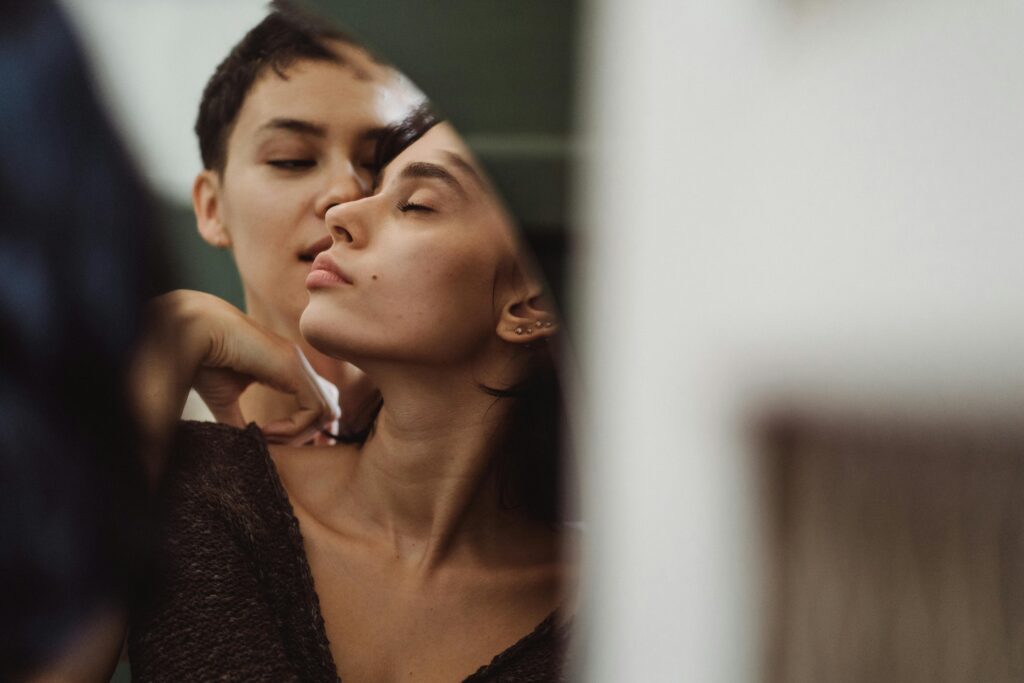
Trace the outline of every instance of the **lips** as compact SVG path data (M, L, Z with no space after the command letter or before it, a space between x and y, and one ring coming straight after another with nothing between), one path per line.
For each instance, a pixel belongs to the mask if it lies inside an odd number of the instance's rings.
M323 237L301 251L298 255L298 259L303 262L312 263L317 255L332 246L332 239L328 234Z
M326 251L322 251L316 257L313 262L312 268L306 282L306 287L324 286L334 284L353 284L353 280L343 271L336 264L328 255Z

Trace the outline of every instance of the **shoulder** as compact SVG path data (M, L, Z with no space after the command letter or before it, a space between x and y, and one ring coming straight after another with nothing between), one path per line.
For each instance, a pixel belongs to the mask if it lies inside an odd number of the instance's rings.
M293 662L322 659L303 628L316 595L302 572L302 540L268 456L264 437L254 425L242 430L219 424L182 422L162 485L160 532L156 542L157 562L136 611L129 637L133 680L298 680Z
M267 455L266 443L259 429L254 424L242 429L216 423L184 421L180 424L173 445L164 479L161 485L165 502L172 507L185 505L193 508L200 505L244 512L262 499L266 503L268 493L273 493L275 486L273 467Z
M182 472L209 477L225 476L251 470L253 464L266 461L266 441L254 423L243 429L218 423L191 421L182 421L175 436L167 471L173 476Z
M255 423L243 429L215 422L184 420L179 423L173 445L174 457L184 462L194 460L198 457L220 461L227 455L265 450L265 441Z

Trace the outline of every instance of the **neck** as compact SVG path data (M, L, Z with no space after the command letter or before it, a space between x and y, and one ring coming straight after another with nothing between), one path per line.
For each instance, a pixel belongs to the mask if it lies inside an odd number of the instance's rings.
M365 445L344 497L354 508L349 512L364 520L368 531L388 544L396 557L427 572L455 557L495 559L527 539L531 525L518 514L501 510L494 474L490 467L492 448L508 413L507 400L494 398L481 391L472 372L402 369L389 376L371 372L381 391L384 401L373 434Z

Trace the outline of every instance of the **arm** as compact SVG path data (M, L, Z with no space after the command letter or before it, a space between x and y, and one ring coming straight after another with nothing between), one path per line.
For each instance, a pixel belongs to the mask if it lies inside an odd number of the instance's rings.
M130 389L134 397L145 443L143 457L155 486L161 473L165 449L176 426L189 390L195 384L219 420L244 427L244 419L237 406L238 394L253 381L261 381L297 396L301 410L290 418L262 427L266 436L284 439L302 431L330 413L314 383L307 377L305 361L292 344L261 328L234 307L221 299L198 292L180 290L155 298L149 305L149 322L145 337L133 362ZM40 670L33 673L27 681L108 681L123 646L126 616L120 609L100 610L80 628L62 650Z
M248 434L215 424L188 424L178 431L174 452L161 485L163 491L157 567L145 597L133 615L128 641L133 681L242 680L290 681L295 679L277 618L266 593L265 573L270 570L264 553L277 539L267 525L274 520L269 483Z

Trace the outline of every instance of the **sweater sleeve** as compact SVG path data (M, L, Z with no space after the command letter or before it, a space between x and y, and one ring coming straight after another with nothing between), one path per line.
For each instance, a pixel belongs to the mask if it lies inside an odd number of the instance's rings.
M220 425L184 422L164 484L162 523L157 555L160 561L151 586L129 629L129 651L133 681L262 680L287 681L298 680L286 655L279 628L267 600L252 550L253 525L259 523L247 514L247 481L259 474L245 469L246 433Z

